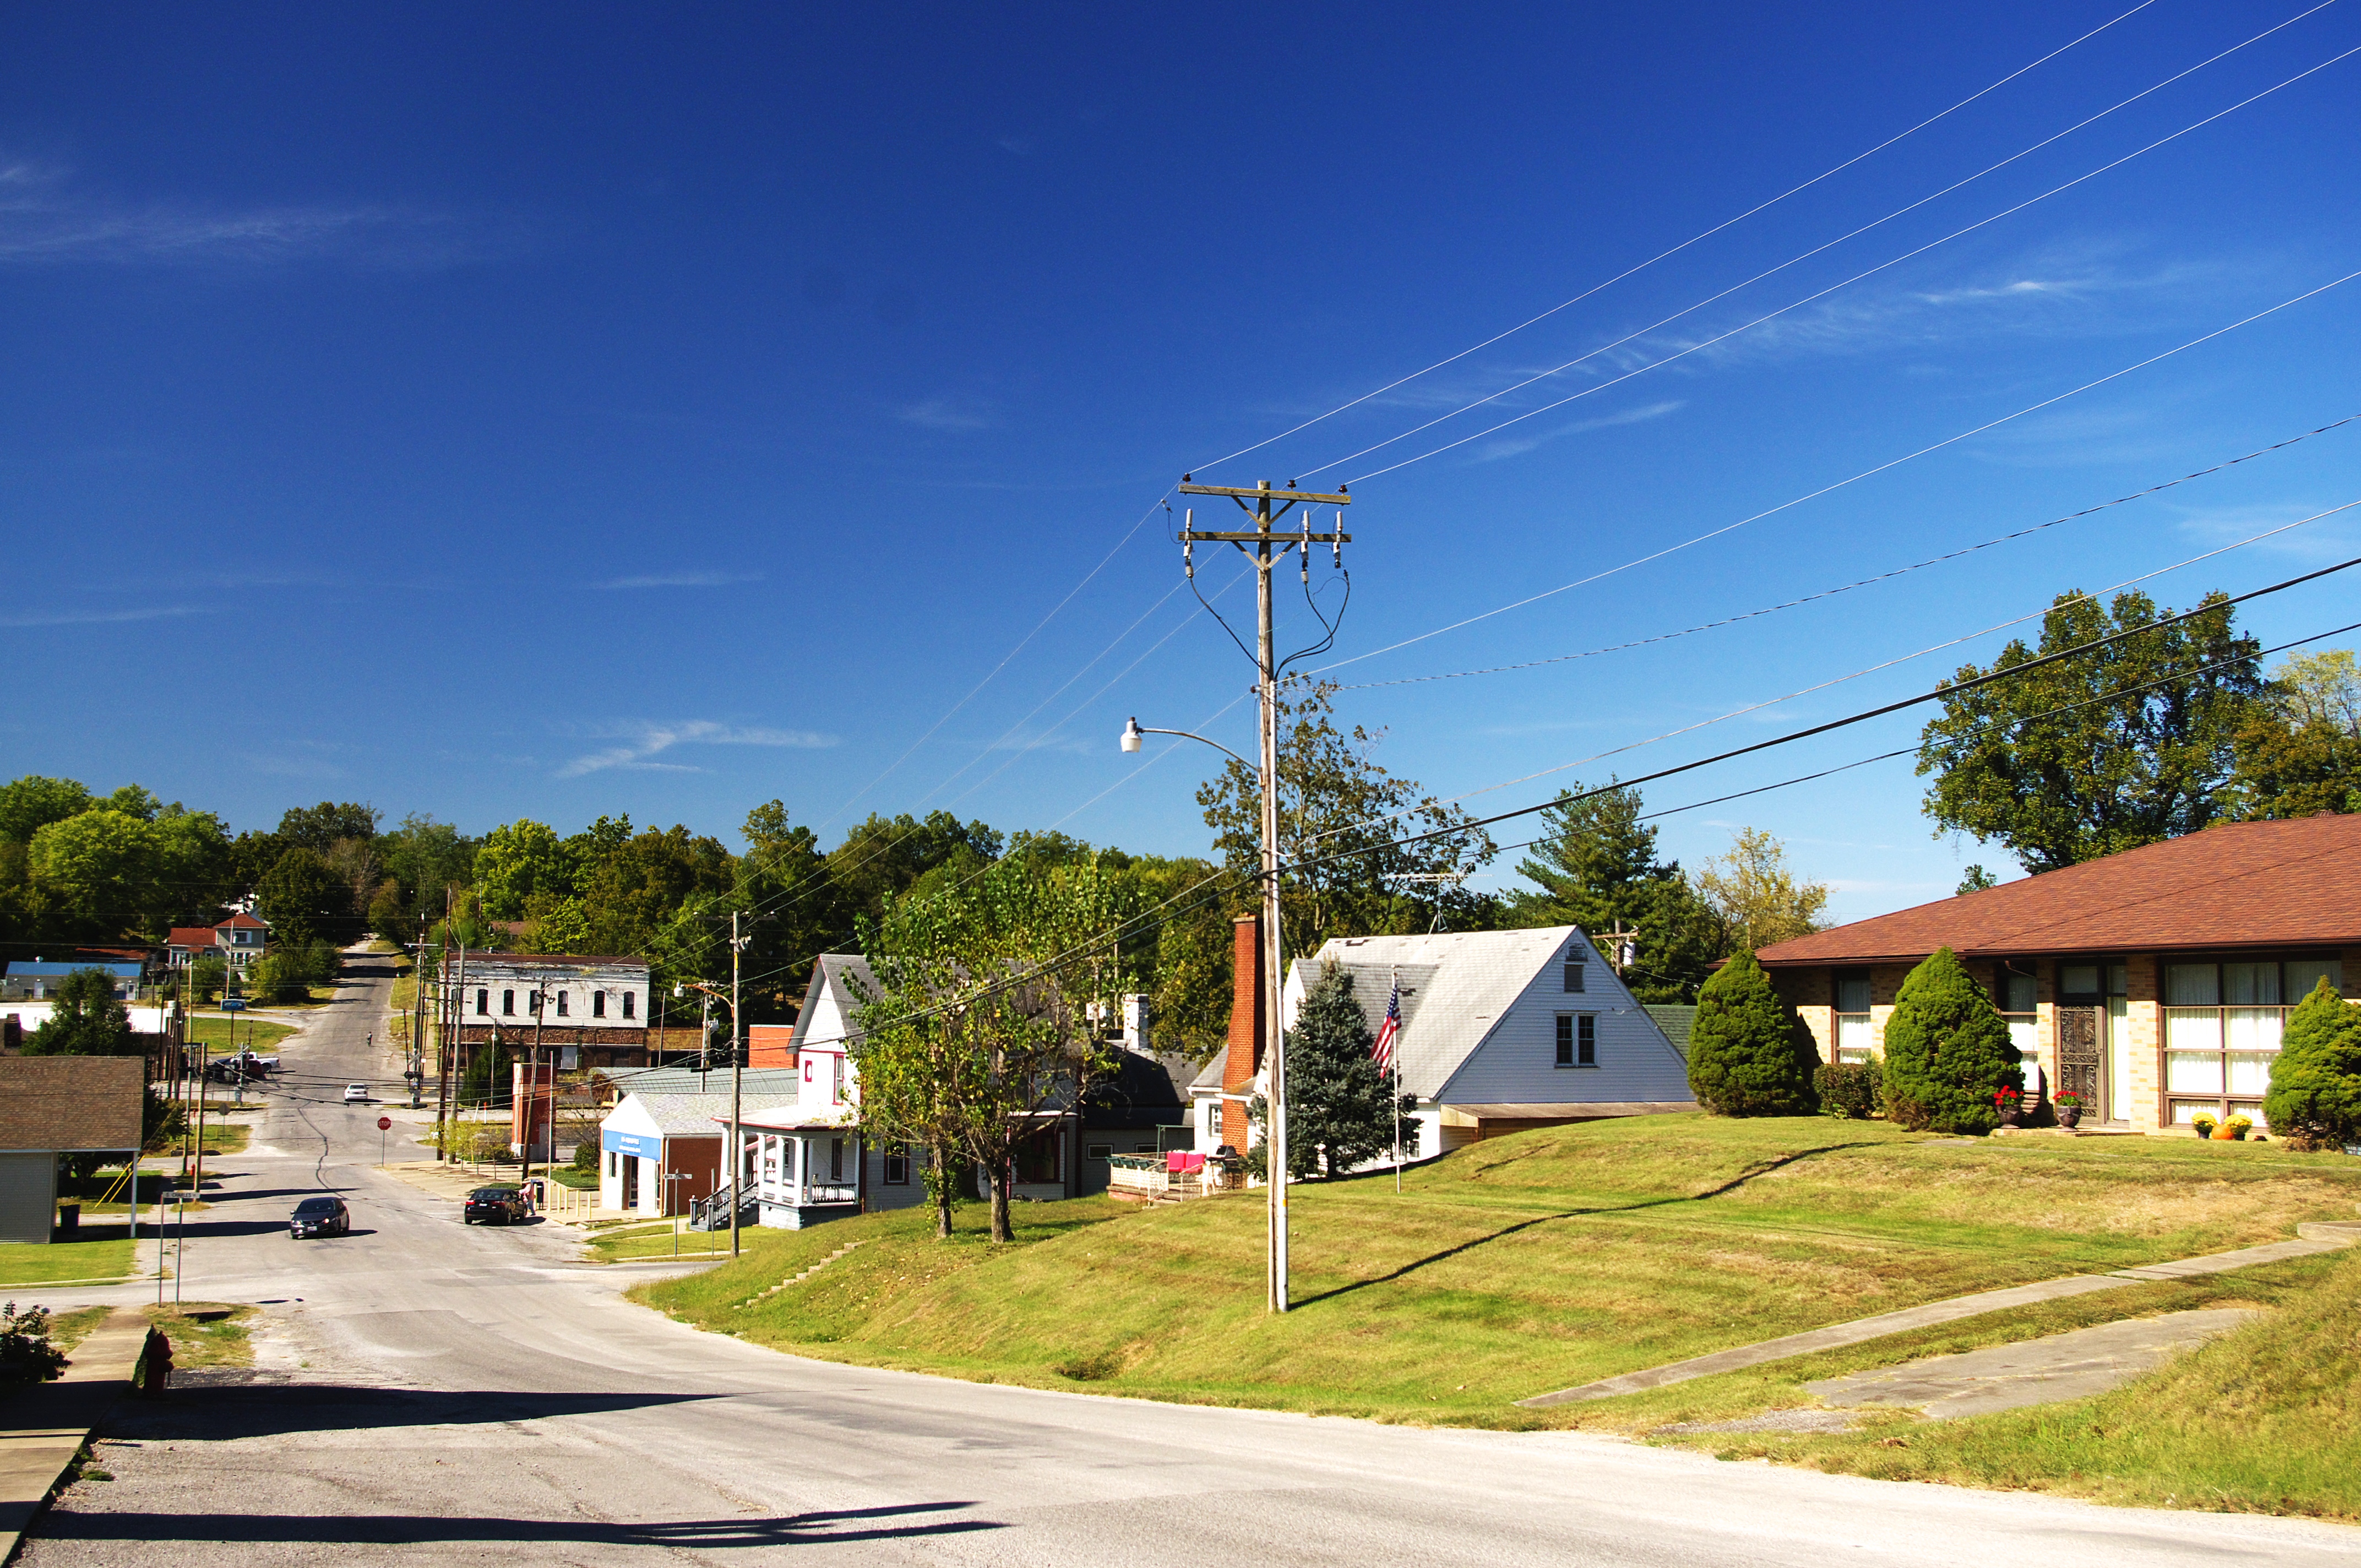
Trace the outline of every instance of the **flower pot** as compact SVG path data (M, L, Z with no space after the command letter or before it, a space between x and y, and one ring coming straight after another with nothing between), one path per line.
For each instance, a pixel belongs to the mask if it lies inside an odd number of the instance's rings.
M2016 1107L1999 1110L1999 1125L2004 1128L2015 1128L2021 1125L2021 1113Z
M2055 1112L2059 1127L2070 1130L2078 1126L2081 1113L2081 1108L2078 1106L2058 1106Z

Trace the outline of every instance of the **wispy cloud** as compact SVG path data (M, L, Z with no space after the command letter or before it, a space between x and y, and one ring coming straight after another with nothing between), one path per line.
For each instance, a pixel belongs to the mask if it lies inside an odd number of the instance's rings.
M737 727L708 720L690 720L673 723L642 721L591 728L587 733L590 739L613 739L617 743L577 758L558 768L556 777L574 777L610 770L673 772L702 772L692 764L650 760L682 745L736 745L822 750L839 744L839 737L810 731L763 727Z
M762 581L762 574L741 574L702 570L689 570L666 573L625 576L588 585L591 588L601 591L684 587L715 587Z
M0 614L0 628L27 628L89 624L115 624L188 616L202 613L197 607L171 606L114 610L66 611L37 611L19 614Z
M980 404L939 396L898 410L897 417L906 422L928 429L948 432L972 432L990 428L994 422Z
M245 759L251 771L273 776L315 780L338 780L349 776L345 770L324 761L314 758L292 758L249 755Z
M1652 421L1671 414L1685 407L1686 400L1667 400L1599 417L1579 420L1534 434L1488 442L1477 448L1473 461L1480 463L1495 461L1526 453L1545 444L1572 434Z
M2210 509L2172 508L2182 514L2178 527L2195 543L2219 547L2313 516L2351 498L2323 503L2272 503ZM2346 512L2257 542L2247 548L2308 561L2346 558L2350 554L2357 524L2355 512Z

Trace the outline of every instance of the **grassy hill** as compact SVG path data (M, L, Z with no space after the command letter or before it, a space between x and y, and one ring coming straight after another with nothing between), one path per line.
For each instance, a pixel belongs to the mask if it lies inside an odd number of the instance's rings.
M1186 1401L1493 1427L1600 1426L1634 1430L1784 1402L1802 1378L2177 1306L2302 1288L2323 1272L2316 1259L2200 1282L2141 1286L1598 1405L1520 1411L1515 1398L1736 1344L1978 1289L2287 1238L2300 1219L2353 1218L2361 1201L2361 1162L2255 1146L2158 1139L1946 1141L1872 1124L1807 1118L1740 1122L1684 1115L1532 1132L1480 1145L1411 1173L1398 1198L1389 1179L1306 1185L1293 1198L1296 1310L1279 1320L1262 1310L1263 1202L1258 1192L1140 1212L1102 1199L1021 1207L1019 1244L992 1249L972 1209L952 1243L934 1242L923 1213L874 1214L803 1233L752 1232L746 1257L708 1275L640 1288L641 1298L700 1325L799 1354L970 1377ZM798 1286L738 1305L855 1239L864 1245Z

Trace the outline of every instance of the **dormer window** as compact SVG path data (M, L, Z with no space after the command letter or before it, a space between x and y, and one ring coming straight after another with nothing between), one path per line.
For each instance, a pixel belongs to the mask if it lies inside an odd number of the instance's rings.
M1583 993L1586 989L1586 961L1579 948L1569 950L1563 966L1563 988L1565 992L1570 994Z

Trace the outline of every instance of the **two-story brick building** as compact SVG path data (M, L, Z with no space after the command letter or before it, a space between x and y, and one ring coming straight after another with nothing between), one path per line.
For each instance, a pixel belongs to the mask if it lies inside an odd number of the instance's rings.
M1938 947L1949 947L1989 989L2026 1060L2028 1088L2077 1091L2088 1109L2085 1121L2151 1133L2187 1126L2197 1113L2244 1113L2257 1122L2286 1015L2323 977L2343 992L2347 973L2361 974L2361 816L2323 816L2289 821L2234 824L1766 947L1757 956L1829 1062L1878 1057L1897 990L1912 967Z

